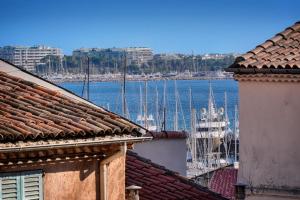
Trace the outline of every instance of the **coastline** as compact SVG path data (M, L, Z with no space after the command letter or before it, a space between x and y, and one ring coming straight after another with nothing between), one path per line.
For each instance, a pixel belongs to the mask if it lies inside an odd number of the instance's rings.
M126 81L151 81L172 80L230 80L234 78L230 75L222 76L189 76L183 75L169 76L165 76L133 75L126 75ZM87 77L83 75L77 74L78 75L74 75L60 76L62 75L54 76L44 76L42 77L54 83L73 82L81 82L87 79ZM123 80L123 76L120 74L102 74L100 75L91 75L89 79L91 83L92 82L117 82Z

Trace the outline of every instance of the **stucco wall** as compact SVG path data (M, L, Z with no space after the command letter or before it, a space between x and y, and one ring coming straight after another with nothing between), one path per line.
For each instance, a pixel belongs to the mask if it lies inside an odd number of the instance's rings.
M284 196L286 197L271 196L272 195L268 196L259 195L255 195L253 196L249 196L245 199L250 200L294 200L297 198L293 197L289 197L291 198Z
M246 183L250 186L259 187L263 185L275 188L286 187L293 188L300 187L300 175L299 171L300 163L300 147L299 143L300 139L300 83L252 82L239 82L240 100L240 168L238 174L238 181Z
M134 149L133 151L137 153L141 156L149 159L156 163L164 166L172 170L180 173L181 175L186 176L186 155L187 149L186 144L186 140L181 138L182 139L165 139L153 140L148 142L135 144Z
M108 179L107 177L108 185L107 183L108 191L108 199L111 200L124 200L125 198L125 156L122 156L118 158L109 163L107 171Z
M43 163L41 164L21 165L7 169L0 168L0 172L12 172L41 169L45 173L43 178L44 184L43 191L44 189L44 200L66 200L64 199L73 200L99 200L100 194L100 184L99 161L95 160L78 160L74 161L60 162Z

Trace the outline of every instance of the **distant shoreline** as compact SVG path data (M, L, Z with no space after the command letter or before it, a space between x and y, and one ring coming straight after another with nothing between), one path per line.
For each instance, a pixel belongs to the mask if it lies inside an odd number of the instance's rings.
M233 80L233 77L151 77L153 78L145 77L138 77L140 78L134 77L126 77L126 81L152 81L171 80ZM84 80L84 78L57 78L47 77L49 78L44 77L48 80L55 83L74 82L83 82ZM115 78L109 77L105 78L103 77L99 78L101 77L96 78L94 77L90 77L90 82L118 82L123 81L123 77L117 77L119 78L113 77Z

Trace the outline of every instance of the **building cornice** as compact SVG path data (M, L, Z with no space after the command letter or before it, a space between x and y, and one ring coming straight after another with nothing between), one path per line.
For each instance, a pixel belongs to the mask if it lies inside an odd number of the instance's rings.
M300 74L265 74L259 73L261 74L234 74L234 79L238 81L245 82L284 82L300 82Z

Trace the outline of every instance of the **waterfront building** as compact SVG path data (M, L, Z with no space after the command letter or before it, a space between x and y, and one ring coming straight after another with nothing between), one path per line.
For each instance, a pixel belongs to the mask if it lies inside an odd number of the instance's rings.
M77 49L73 51L72 55L77 57L84 56L97 56L109 58L119 59L124 59L124 55L126 54L126 58L128 66L129 65L136 65L140 66L140 65L149 61L153 59L153 58L152 48L140 47L116 48L115 47L111 48L83 48Z
M240 161L238 173L238 191L243 191L245 186L246 195L246 199L253 200L300 199L300 175L299 171L300 163L299 155L300 149L299 143L300 137L299 131L300 127L299 121L300 111L300 22L297 22L292 26L277 34L272 38L245 54L237 58L234 63L226 70L234 73L234 77L239 83L240 105L240 118L239 122L240 134ZM243 198L243 193L239 195Z
M227 56L229 56L229 54L221 54L215 53L213 54L205 54L201 56L202 58L202 60L215 59L223 59Z
M181 59L180 55L176 54L169 54L165 53L161 53L159 54L155 54L153 57L153 59L158 60L177 60Z
M104 50L105 49L99 48L81 48L73 50L72 55L72 56L77 57L87 56L91 56L91 54L96 53L98 53Z
M21 200L30 199L49 200L54 199L85 200L125 200L125 162L127 149L132 148L134 143L152 139L144 136L145 130L124 118L95 105L49 82L39 78L22 69L0 59L0 162L0 199L16 199Z
M63 55L62 50L58 48L54 48L46 46L34 46L30 47L20 46L5 46L1 48L0 49L0 58L1 58L23 68L28 71L33 72L36 70L36 65L46 64L41 61L41 60L47 56L49 55L56 56L57 56L62 59Z
M126 53L127 63L130 65L138 65L138 66L149 61L153 59L153 53L151 48L143 47L128 47L130 48L125 48L124 50Z

